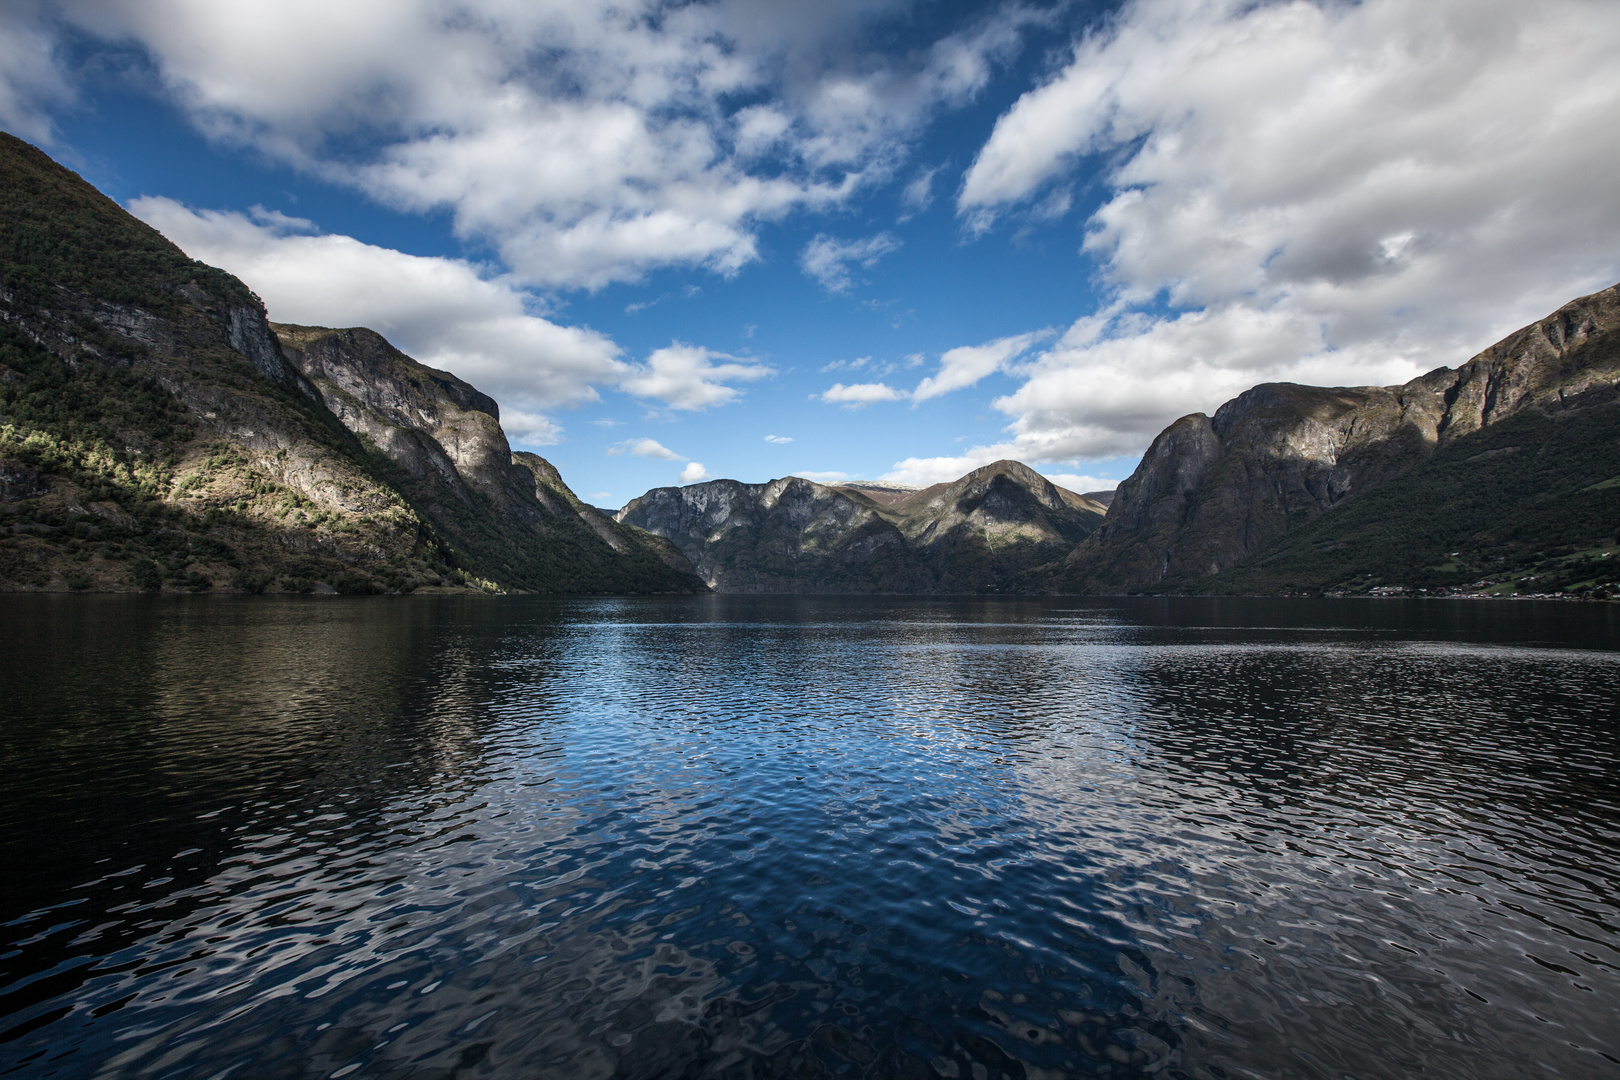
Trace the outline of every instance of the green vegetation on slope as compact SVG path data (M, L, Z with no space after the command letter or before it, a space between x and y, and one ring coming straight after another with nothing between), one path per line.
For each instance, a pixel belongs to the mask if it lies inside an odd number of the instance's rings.
M359 540L381 531L417 531L417 523L401 503L386 521L365 521L366 528L324 513L296 490L254 474L245 455L226 442L199 442L199 429L175 397L144 372L86 357L69 365L10 325L0 325L0 581L31 588L241 589L303 591L322 580L340 591L371 592L412 587L421 575L447 573L428 547L414 559L385 559L363 570L315 544L305 551L288 551L275 522Z
M57 285L116 304L134 305L156 314L174 317L182 305L181 287L195 286L214 299L239 304L257 303L248 289L232 275L192 259L71 171L64 169L43 152L9 134L0 131L0 285L18 305L53 306Z

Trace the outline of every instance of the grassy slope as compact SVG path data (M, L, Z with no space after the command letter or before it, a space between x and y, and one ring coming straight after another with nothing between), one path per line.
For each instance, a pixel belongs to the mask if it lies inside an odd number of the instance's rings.
M665 541L628 526L607 523L619 536L624 549L616 551L579 517L563 513L545 523L546 543L525 545L529 573L539 575L538 581L566 581L568 591L584 593L691 593L708 591L692 569L672 566L663 553L676 550ZM600 513L582 503L544 458L525 452L516 452L513 460L528 470L551 497L578 513Z

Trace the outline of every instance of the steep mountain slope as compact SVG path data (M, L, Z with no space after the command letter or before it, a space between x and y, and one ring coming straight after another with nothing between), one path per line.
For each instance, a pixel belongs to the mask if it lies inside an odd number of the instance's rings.
M1060 489L1018 462L997 462L950 484L915 491L861 486L828 487L795 476L753 486L728 480L650 491L621 510L617 518L674 541L710 585L722 592L862 592L939 593L1000 591L1031 568L1068 552L1102 517L1095 504Z
M1260 385L1222 406L1212 419L1199 413L1180 419L1160 434L1131 478L1122 483L1101 527L1070 555L1052 583L1064 591L1366 588L1393 573L1408 584L1460 582L1489 565L1499 576L1528 559L1535 566L1553 548L1590 548L1620 525L1600 493L1581 490L1615 475L1615 389L1620 375L1620 290L1619 286L1579 299L1494 345L1458 369L1440 368L1400 387L1321 388L1279 384ZM1459 562L1451 555L1461 544L1492 552Z
M630 526L621 526L578 501L549 462L533 454L514 455L501 428L497 403L454 375L415 362L368 328L334 329L273 324L286 360L315 387L327 409L348 429L400 470L399 486L472 572L510 587L565 593L705 591L690 567L662 540Z
M257 297L229 274L196 262L72 173L21 140L0 133L0 588L305 590L313 587L362 592L454 585L559 590L702 589L693 576L670 568L650 542L629 561L574 514L554 530L502 531L488 543L439 522L438 503L407 469L410 453L390 453L361 423L347 426L325 406L326 394L286 358ZM446 399L462 394L490 455L506 449L493 414L478 407L489 400L455 379ZM425 462L451 463L434 430L398 414L396 447L411 442ZM537 486L513 472L514 502L542 508ZM603 568L628 562L636 567L625 577ZM363 386L348 419L362 417Z
M1620 594L1620 402L1586 400L1559 417L1530 408L1442 445L1431 458L1385 484L1346 502L1285 538L1276 549L1222 573L1186 584L1188 591L1229 593L1348 592L1408 590L1543 594L1557 592Z

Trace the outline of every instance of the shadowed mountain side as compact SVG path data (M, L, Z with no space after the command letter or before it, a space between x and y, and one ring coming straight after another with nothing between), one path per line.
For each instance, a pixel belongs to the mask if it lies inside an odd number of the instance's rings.
M571 509L549 510L577 502L551 471L517 467L499 427L495 402L453 376L417 365L372 332L283 327L285 343L272 332L259 299L237 278L196 261L38 149L0 132L0 589L88 590L408 591L425 586L604 592L704 591L690 569L673 566L667 545L631 531L608 528Z
M754 486L724 479L682 488L658 488L629 503L617 516L620 520L673 540L711 586L722 592L853 592L942 593L1000 591L1021 574L1070 550L1102 517L1078 496L1063 491L1018 462L998 462L951 483L907 493L882 490L875 495L854 486L828 487L794 476Z
M759 485L721 479L682 488L657 488L632 501L616 515L618 522L633 525L670 540L683 552L706 583L720 592L781 593L828 592L928 592L932 579L911 560L901 532L872 509L839 492L802 478L788 477Z
M1159 435L1132 476L1122 483L1101 527L1064 561L1047 583L1058 591L1097 592L1223 588L1220 582L1283 585L1272 573L1227 574L1289 547L1289 587L1316 588L1342 583L1345 573L1380 576L1376 563L1439 565L1416 538L1454 545L1461 523L1494 513L1497 538L1520 534L1554 546L1595 542L1620 522L1576 513L1565 530L1521 532L1518 515L1544 513L1524 501L1548 485L1586 484L1607 478L1604 440L1612 425L1610 404L1620 377L1620 292L1620 285L1577 300L1492 346L1458 369L1440 368L1399 387L1318 388L1285 384L1259 385L1222 406L1212 419L1200 413L1181 418ZM1522 418L1536 454L1475 471L1493 480L1474 489L1438 469L1479 453L1518 453L1484 436L1506 421ZM1322 562L1290 539L1329 513L1361 521L1333 543L1339 554ZM1375 504L1362 501L1398 477L1404 485ZM1374 528L1366 516L1374 504L1389 515ZM1335 529L1325 521L1308 535L1319 540ZM1477 449L1448 451L1465 443Z
M1364 592L1371 590L1460 590L1464 592L1620 595L1620 404L1612 388L1594 388L1568 399L1569 412L1558 417L1530 408L1455 440L1443 442L1434 455L1408 472L1341 505L1289 535L1277 549L1221 573L1184 584L1182 590L1206 593Z
M0 589L308 588L313 581L362 592L438 580L446 562L432 532L351 434L321 407L316 391L282 358L257 297L229 274L196 262L76 175L22 141L0 133L0 472Z
M403 472L402 486L470 570L510 587L548 592L706 592L685 561L673 559L667 543L611 521L576 498L550 463L532 453L514 454L501 427L495 401L453 375L415 362L372 330L273 325L286 357L313 385L332 414Z

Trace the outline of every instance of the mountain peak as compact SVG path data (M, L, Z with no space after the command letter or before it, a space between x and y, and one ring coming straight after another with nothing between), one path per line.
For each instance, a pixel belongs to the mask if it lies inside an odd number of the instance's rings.
M980 468L953 482L924 488L869 482L823 485L796 477L752 485L726 479L682 488L656 488L625 506L618 519L667 538L679 546L713 588L730 592L1000 592L1037 565L1061 558L1102 519L1101 507L1069 492L1068 496L1022 462L1004 461Z

